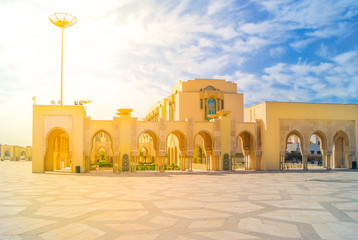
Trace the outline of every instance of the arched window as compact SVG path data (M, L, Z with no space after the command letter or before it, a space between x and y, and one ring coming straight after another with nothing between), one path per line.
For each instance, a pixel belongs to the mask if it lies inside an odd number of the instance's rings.
M210 119L209 115L214 114L216 114L216 102L214 98L210 98L207 100L206 109L206 119Z
M204 88L204 90L217 90L212 86L206 86L208 87Z

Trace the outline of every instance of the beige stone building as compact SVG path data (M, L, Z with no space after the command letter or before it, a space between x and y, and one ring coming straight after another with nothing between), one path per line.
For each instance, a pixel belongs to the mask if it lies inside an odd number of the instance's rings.
M351 168L357 156L357 143L355 139L358 134L358 105L302 103L264 102L244 109L242 93L237 93L237 84L220 79L197 79L185 81L179 81L173 88L169 96L157 102L143 119L139 120L130 115L131 109L118 109L117 117L107 121L99 120L92 120L90 116L86 116L85 108L79 105L66 106L62 105L33 105L33 172L43 172L68 168L72 171L86 172L94 168L90 166L104 160L112 166L114 171L159 170L235 170L239 169L252 170L274 170L292 168ZM298 139L299 156L300 162L289 161L287 147L292 138ZM319 156L321 161L312 160L310 153L310 140L313 135L319 139L321 151Z
M2 144L0 144L0 158L3 162L4 160L17 161L31 161L32 157L32 150L31 146L22 147L18 146Z

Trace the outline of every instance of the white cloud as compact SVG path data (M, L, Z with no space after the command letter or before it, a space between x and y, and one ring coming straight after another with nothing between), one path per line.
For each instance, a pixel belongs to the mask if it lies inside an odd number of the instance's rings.
M275 48L271 48L270 51L270 55L273 57L279 57L283 55L286 51L287 50L283 47L273 47Z
M250 105L265 101L298 101L307 102L311 101L330 102L337 97L345 101L349 101L357 98L358 82L357 55L357 51L350 51L336 56L332 58L333 62L328 62L317 64L298 63L294 64L279 63L270 67L265 68L263 75L252 74L244 73L237 71L233 77L237 82L239 89L245 93L245 104Z
M307 38L309 39L304 39L295 41L289 44L291 47L297 51L299 51L306 47L306 46L311 43L316 39L312 38Z

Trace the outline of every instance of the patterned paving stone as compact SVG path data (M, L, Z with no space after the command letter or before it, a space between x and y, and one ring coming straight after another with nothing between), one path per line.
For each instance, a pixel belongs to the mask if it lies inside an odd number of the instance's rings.
M225 220L207 220L203 221L194 221L187 227L190 228L218 228L223 227L224 221Z
M0 206L0 217L5 216L11 215L15 215L26 209L26 207L24 206Z
M248 202L226 202L224 203L209 203L205 206L208 208L221 210L235 213L245 213L258 210L263 208L264 207Z
M76 217L96 210L98 209L89 208L85 206L46 206L42 207L33 214L37 215L48 216L66 218L71 218Z
M133 211L129 212L108 212L100 213L89 218L87 218L87 220L96 221L133 221L141 217L145 216L148 212L146 211Z
M217 239L223 240L230 239L356 239L358 226L358 171L334 170L330 171L272 172L172 172L158 173L152 172L124 173L116 174L111 171L101 171L82 174L67 174L61 173L31 174L31 162L0 162L0 239L118 239L165 240L178 239L182 240Z
M8 237L27 232L50 224L55 223L55 221L46 220L30 218L26 217L11 217L1 221L0 228L0 237L2 236L6 236Z
M223 213L217 212L219 211L204 210L198 209L200 210L193 209L195 210L172 210L164 211L165 213L176 216L192 219L199 218L212 218L223 217L227 217L231 216L231 214Z
M308 223L320 223L328 221L329 222L337 222L338 220L333 216L330 213L322 211L318 211L296 210L278 210L272 212L264 213L262 216L264 217L283 220L295 222Z
M67 239L89 240L96 239L100 237L106 233L95 228L87 226L87 225L75 223L73 223L41 234L39 236L44 239L50 239L54 240Z
M173 226L178 220L174 218L170 217L161 216L157 216L152 219L149 221L155 224L158 224L162 226L169 227Z
M154 230L154 228L146 226L142 224L134 223L122 223L120 224L107 224L107 226L109 226L117 230L126 232L128 231L132 232L133 231L143 231Z
M337 240L344 239L349 240L347 239L356 240L358 235L357 232L358 227L358 223L341 222L339 223L327 223L313 224L314 229L318 232L322 239L333 239Z
M156 239L159 235L160 234L143 234L141 235L124 235L117 238L115 239L118 240L152 240Z
M211 231L207 232L197 232L195 233L202 236L209 237L210 239L214 239L221 240L223 239L228 240L247 239L258 239L257 237L246 234L236 232L228 231Z
M163 200L154 202L154 205L159 208L168 209L183 209L194 208L199 209L203 207L204 205L204 203L197 201L191 201L179 199L171 199L169 200Z
M267 220L258 219L252 218L246 218L241 220L238 226L238 227L243 230L260 233L285 238L301 238L301 236L296 226L297 225L285 223Z

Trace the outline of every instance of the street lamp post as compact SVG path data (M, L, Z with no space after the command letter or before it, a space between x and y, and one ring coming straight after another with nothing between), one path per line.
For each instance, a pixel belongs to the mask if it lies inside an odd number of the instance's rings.
M64 28L68 28L76 23L77 23L77 21L76 17L66 13L55 13L50 16L49 15L49 19L55 26L63 28L62 29L62 33L61 52L61 94L60 105L63 105L63 30Z

